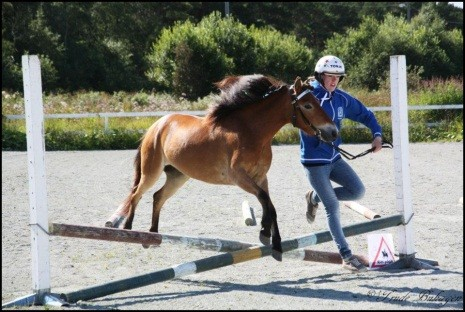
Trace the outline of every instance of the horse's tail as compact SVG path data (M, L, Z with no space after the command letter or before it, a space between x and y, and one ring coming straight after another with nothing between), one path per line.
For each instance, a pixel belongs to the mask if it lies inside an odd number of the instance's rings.
M123 205L129 207L131 203L131 199L133 194L137 191L138 186L141 179L141 150L142 144L140 144L138 148L137 153L134 160L134 167L135 171L134 172L133 185L131 189L131 191L129 195L126 199Z
M141 178L141 145L139 145L138 150L136 156L134 160L134 166L135 170L133 184L130 193L118 208L116 212L106 221L105 226L108 227L113 227L117 228L122 221L126 218L130 210L131 206L132 195L136 192Z

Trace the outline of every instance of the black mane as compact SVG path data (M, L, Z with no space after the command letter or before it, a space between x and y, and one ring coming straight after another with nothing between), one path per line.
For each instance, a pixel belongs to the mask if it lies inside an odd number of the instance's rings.
M231 113L249 105L263 100L266 95L270 94L281 86L285 84L277 79L258 74L253 75L237 76L229 76L215 84L221 91L220 97L216 104L212 106L209 112L210 117L215 121L219 121L226 116L230 115Z

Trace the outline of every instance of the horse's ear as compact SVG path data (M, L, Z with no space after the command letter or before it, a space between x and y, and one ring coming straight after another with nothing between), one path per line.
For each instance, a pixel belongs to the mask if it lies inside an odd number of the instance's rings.
M286 85L282 85L276 90L279 91L280 91L284 89L287 89Z
M308 78L303 82L302 87L306 89L314 90L314 88L311 84L311 80L312 81L310 77Z
M297 76L294 83L294 89L296 94L299 94L301 92L302 86L302 81L300 76Z

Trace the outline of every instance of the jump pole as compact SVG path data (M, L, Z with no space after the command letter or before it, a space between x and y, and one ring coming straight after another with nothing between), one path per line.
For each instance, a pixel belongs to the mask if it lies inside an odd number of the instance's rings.
M99 285L93 286L77 291L61 294L60 298L69 303L74 303L80 300L89 300L153 284L188 275L207 271L264 257L271 255L272 250L271 246L255 246L245 249L225 253L218 255L177 265L150 273L119 280ZM385 228L397 226L403 223L403 215L393 215L395 216L384 217L344 227L343 228L345 236L353 236ZM289 240L285 240L281 242L282 248L284 253L297 249L332 241L331 235L329 231L323 231Z
M370 220L381 217L379 214L373 211L368 208L361 205L356 202L352 201L343 201L343 204L347 207L357 212L365 217Z
M131 243L137 243L145 245L152 245L159 246L162 242L182 244L191 247L196 247L200 249L212 250L220 252L234 251L248 248L254 246L254 244L244 242L221 239L217 239L198 237L185 236L139 231L114 228L85 226L77 225L54 223L49 224L49 235L59 236L100 240Z
M247 200L244 200L242 203L242 210L244 222L247 226L252 226L256 225L256 221L254 216L252 207L249 204Z
M102 227L97 227L55 223L49 224L49 234L53 236L57 236L79 238L101 240L118 242L135 243L146 245L155 245L157 248L162 242L169 243L179 244L203 250L211 250L219 252L228 252L240 250L255 246L260 246L260 244L213 238L184 236L158 233ZM305 249L298 249L289 252L285 255L289 258L307 261L321 262L326 263L341 264L341 258L339 253L320 251ZM360 261L368 266L368 261L364 255L355 255Z

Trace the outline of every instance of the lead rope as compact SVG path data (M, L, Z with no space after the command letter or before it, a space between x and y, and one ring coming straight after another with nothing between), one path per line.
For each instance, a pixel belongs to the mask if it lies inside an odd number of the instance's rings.
M344 150L336 146L331 142L324 142L330 145L337 151L346 158L346 159L351 160L364 156L374 151L375 147L373 147L355 156ZM393 148L393 145L389 141L383 140L382 144L382 148Z

